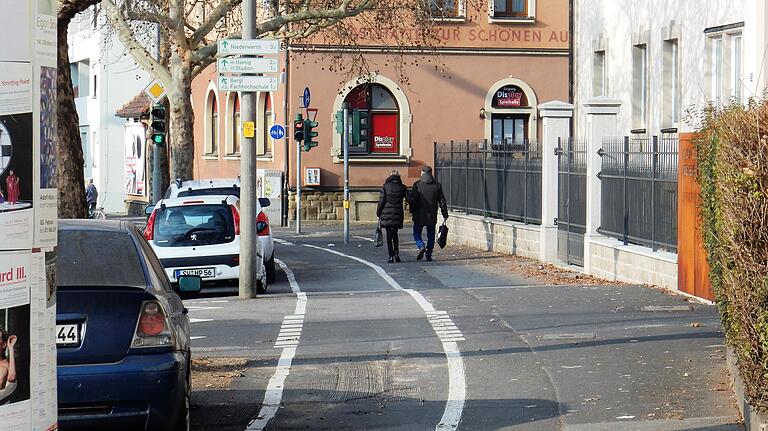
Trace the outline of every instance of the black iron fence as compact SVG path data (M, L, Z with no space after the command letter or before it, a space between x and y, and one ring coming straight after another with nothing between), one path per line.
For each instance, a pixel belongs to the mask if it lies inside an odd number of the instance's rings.
M663 249L673 252L677 251L677 183L679 139L675 134L666 136L604 138L599 153L602 158L602 164L599 176L601 180L601 224L599 232L620 239L626 244L631 243L650 247L654 250Z
M538 142L522 141L491 144L486 141L452 141L448 143L435 143L435 156L436 178L442 184L450 210L532 224L541 224L541 175L542 169L541 148Z

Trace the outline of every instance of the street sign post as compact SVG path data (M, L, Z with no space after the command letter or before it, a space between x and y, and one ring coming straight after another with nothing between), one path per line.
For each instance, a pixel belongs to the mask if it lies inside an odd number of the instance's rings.
M224 39L218 41L217 56L240 55L256 55L277 54L279 51L279 41L275 39Z
M159 80L156 79L150 83L143 91L149 96L152 101L156 104L164 97L166 92L165 88Z
M276 77L256 76L229 76L219 75L218 80L218 87L219 91L231 91L254 92L272 92L277 91L278 85L278 80Z
M285 137L285 128L281 125L273 125L270 129L270 136L274 139L276 140L281 139Z
M275 73L279 71L278 59L268 58L221 58L217 60L217 69L219 73L242 73L246 74L269 73Z

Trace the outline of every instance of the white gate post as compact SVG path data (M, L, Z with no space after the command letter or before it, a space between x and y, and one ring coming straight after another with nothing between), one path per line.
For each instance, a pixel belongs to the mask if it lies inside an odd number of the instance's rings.
M597 97L584 104L587 121L587 153L586 157L587 163L587 178L586 193L587 197L586 208L586 231L584 241L584 273L592 274L591 267L592 260L591 253L591 240L599 236L598 229L601 224L601 182L597 175L601 169L602 158L598 155L598 151L602 146L603 137L614 137L618 135L618 115L621 105L621 101L604 97Z
M566 139L570 137L570 122L573 115L574 105L559 101L551 101L538 106L539 114L543 121L542 140L542 202L540 234L540 248L539 259L544 262L553 263L557 261L558 255L558 244L557 227L554 220L558 215L558 158L555 152L560 138Z

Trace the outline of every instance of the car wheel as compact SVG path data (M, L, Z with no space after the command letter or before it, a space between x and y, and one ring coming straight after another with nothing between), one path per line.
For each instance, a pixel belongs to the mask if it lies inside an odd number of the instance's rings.
M191 373L188 369L186 379L186 386L182 403L174 430L177 431L189 431L191 427L190 413L191 409Z
M276 274L275 262L274 253L270 260L266 263L266 270L267 284L271 284L275 282Z

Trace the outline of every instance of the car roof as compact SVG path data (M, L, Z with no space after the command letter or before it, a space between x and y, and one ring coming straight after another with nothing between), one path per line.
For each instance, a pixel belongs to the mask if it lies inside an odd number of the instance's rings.
M58 222L58 230L85 230L94 231L117 232L130 232L130 227L129 222L117 220L102 220L80 219L60 219Z
M239 200L236 196L230 195L203 195L201 196L188 196L184 197L163 199L157 203L156 207L164 204L165 205L171 207L182 206L193 202L199 204L221 204L223 200L230 204L234 204Z
M234 187L240 187L240 183L239 179L199 179L195 180L191 180L183 181L178 189L186 189L190 188L194 189L209 188Z

